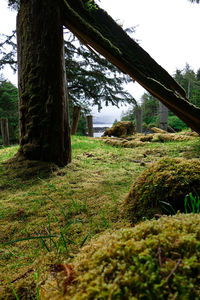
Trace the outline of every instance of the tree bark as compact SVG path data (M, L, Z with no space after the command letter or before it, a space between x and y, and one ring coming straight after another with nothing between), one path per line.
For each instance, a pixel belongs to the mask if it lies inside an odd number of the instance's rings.
M72 135L76 135L77 130L78 126L78 123L80 115L81 107L79 106L74 106L73 109L72 121L71 132Z
M87 116L87 121L88 131L88 135L89 137L93 137L94 136L93 131L93 118L90 114L90 116Z
M62 21L60 1L50 0L20 0L20 7L17 19L18 68L19 103L20 133L20 146L19 155L31 160L39 160L53 162L60 166L64 166L71 161L71 149L69 119L68 106L66 92L66 80L64 60L63 35Z
M167 131L168 125L168 108L160 102L159 103L159 114L160 112L159 119L159 127L164 130Z
M141 133L142 131L142 111L141 107L137 107L136 110L136 131L137 133Z
M9 138L9 130L8 123L8 119L2 118L1 118L1 131L3 143L3 147L4 145L5 147L10 145Z

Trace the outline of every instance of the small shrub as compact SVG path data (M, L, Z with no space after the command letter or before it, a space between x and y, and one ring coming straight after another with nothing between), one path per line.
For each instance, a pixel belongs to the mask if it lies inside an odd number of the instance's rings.
M194 195L200 195L200 161L196 159L187 160L182 158L164 158L152 165L140 175L133 185L126 199L126 207L128 203L128 210L133 224L144 217L151 218L156 214L172 214L177 211L185 212L184 200L186 195L190 193Z

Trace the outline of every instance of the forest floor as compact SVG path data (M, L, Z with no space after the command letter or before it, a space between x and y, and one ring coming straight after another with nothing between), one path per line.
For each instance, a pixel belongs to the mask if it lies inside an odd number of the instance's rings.
M16 170L12 173L5 161L13 157L19 146L14 146L0 149L0 299L39 299L38 286L44 281L53 267L64 261L71 261L83 245L88 243L91 239L99 236L103 231L116 229L130 226L130 223L124 212L124 200L134 181L143 170L164 156L175 157L200 158L200 145L198 137L185 141L161 142L149 142L133 148L114 147L105 143L100 139L73 136L72 141L72 162L62 169L52 168L48 176L41 170L34 175L27 176L23 172L18 176Z

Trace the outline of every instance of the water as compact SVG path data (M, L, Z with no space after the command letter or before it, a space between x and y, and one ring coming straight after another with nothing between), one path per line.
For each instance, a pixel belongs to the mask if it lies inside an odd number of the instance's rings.
M112 127L112 124L108 123L100 124L95 123L94 125L93 123L94 133L94 137L101 137L103 134L106 128L108 128ZM102 131L101 129L102 127Z

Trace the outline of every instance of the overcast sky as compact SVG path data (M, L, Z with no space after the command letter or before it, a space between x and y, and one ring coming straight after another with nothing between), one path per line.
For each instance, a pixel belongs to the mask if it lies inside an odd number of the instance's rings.
M102 0L99 5L103 8L116 20L118 19L124 26L124 28L129 27L136 26L136 33L132 36L139 40L139 44L163 67L172 75L175 73L176 69L183 69L187 62L195 71L200 68L200 39L199 35L200 21L200 4L192 4L187 0ZM7 7L7 0L0 0L0 33L9 34L15 27L15 13L10 11ZM103 110L103 115L109 116L112 115L112 120L120 117L122 110L127 110L124 106L119 110L115 110L114 107ZM144 90L135 83L129 85L129 90L139 102ZM12 71L4 70L4 76L16 84L17 82L16 75L13 76Z

